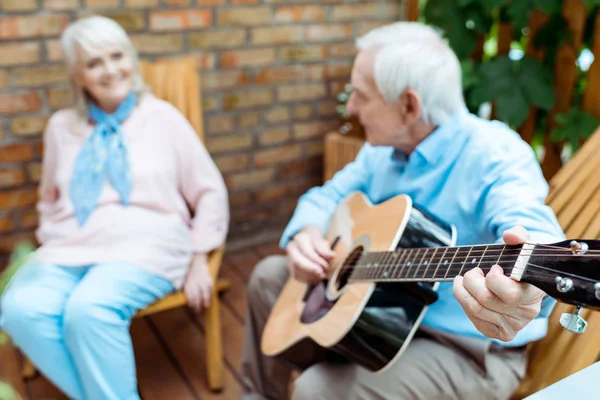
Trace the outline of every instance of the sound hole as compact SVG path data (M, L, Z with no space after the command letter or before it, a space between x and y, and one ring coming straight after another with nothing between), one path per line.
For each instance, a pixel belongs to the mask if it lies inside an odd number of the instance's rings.
M364 246L358 246L350 253L344 262L339 271L334 282L336 291L340 291L347 285L348 281L364 251Z

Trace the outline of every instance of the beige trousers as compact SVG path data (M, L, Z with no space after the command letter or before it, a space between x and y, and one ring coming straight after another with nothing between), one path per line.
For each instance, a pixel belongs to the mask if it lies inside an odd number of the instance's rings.
M409 345L402 357L389 369L382 373L374 373L354 364L318 363L305 370L294 383L292 400L336 400L381 399L424 400L445 399L468 400L508 399L524 376L526 365L526 352L523 348L506 350L496 346L490 346L488 341L446 334L422 328ZM254 270L248 286L248 305L242 361L242 375L244 386L243 400L260 399L287 400L291 369L288 365L273 358L262 355L260 348L261 335L271 309L289 276L285 256L271 256L261 261Z

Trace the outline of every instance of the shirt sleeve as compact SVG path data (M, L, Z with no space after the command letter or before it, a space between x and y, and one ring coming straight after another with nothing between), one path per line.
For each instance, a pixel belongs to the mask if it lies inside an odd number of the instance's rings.
M491 162L483 176L482 188L484 192L482 208L483 221L496 239L496 243L503 243L503 232L517 225L522 226L530 233L530 242L548 244L565 240L565 236L552 209L544 203L548 193L548 186L533 152L530 148L523 145L521 149L514 149L510 152L505 152L499 161ZM548 318L557 301L547 295L542 302L541 310L536 318Z
M286 227L280 240L280 246L283 250L291 238L299 231L308 225L315 225L325 234L330 220L337 206L346 196L355 191L361 191L365 192L370 173L369 163L370 146L367 142L361 149L357 155L356 159L348 164L323 185L312 188L299 198L298 204L290 221Z
M193 253L206 253L219 247L225 242L228 231L230 214L227 189L223 178L212 158L187 119L173 107L170 119L170 129L175 132L178 161L178 178L180 190L193 215L191 223L193 247Z
M42 173L38 190L38 201L36 206L39 216L39 227L37 231L37 238L40 243L44 243L44 237L39 233L43 230L41 228L47 222L56 211L56 205L59 196L59 192L56 180L58 153L57 155L58 147L56 143L56 136L57 118L55 114L48 122L43 137Z

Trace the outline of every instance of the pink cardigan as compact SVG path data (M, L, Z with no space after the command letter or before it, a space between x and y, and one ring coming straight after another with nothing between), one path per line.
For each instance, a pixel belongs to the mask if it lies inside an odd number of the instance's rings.
M129 152L133 182L130 206L122 206L118 194L107 181L99 199L98 205L82 228L77 225L69 192L69 186L75 160L85 140L92 133L92 126L80 118L74 109L62 110L52 116L45 131L43 169L38 208L40 215L40 225L36 233L41 246L34 256L34 261L69 266L77 266L118 261L130 263L168 279L179 289L182 285L193 253L205 253L220 246L226 239L229 221L228 195L222 176L205 148L184 116L173 105L146 94L138 106L122 126Z

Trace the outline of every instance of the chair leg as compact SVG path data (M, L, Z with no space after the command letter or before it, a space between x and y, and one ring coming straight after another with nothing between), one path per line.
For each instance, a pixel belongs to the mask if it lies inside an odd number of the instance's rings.
M221 329L218 290L214 290L213 293L210 306L205 311L204 316L205 320L206 344L206 368L209 388L214 392L219 391L223 388L223 359Z

